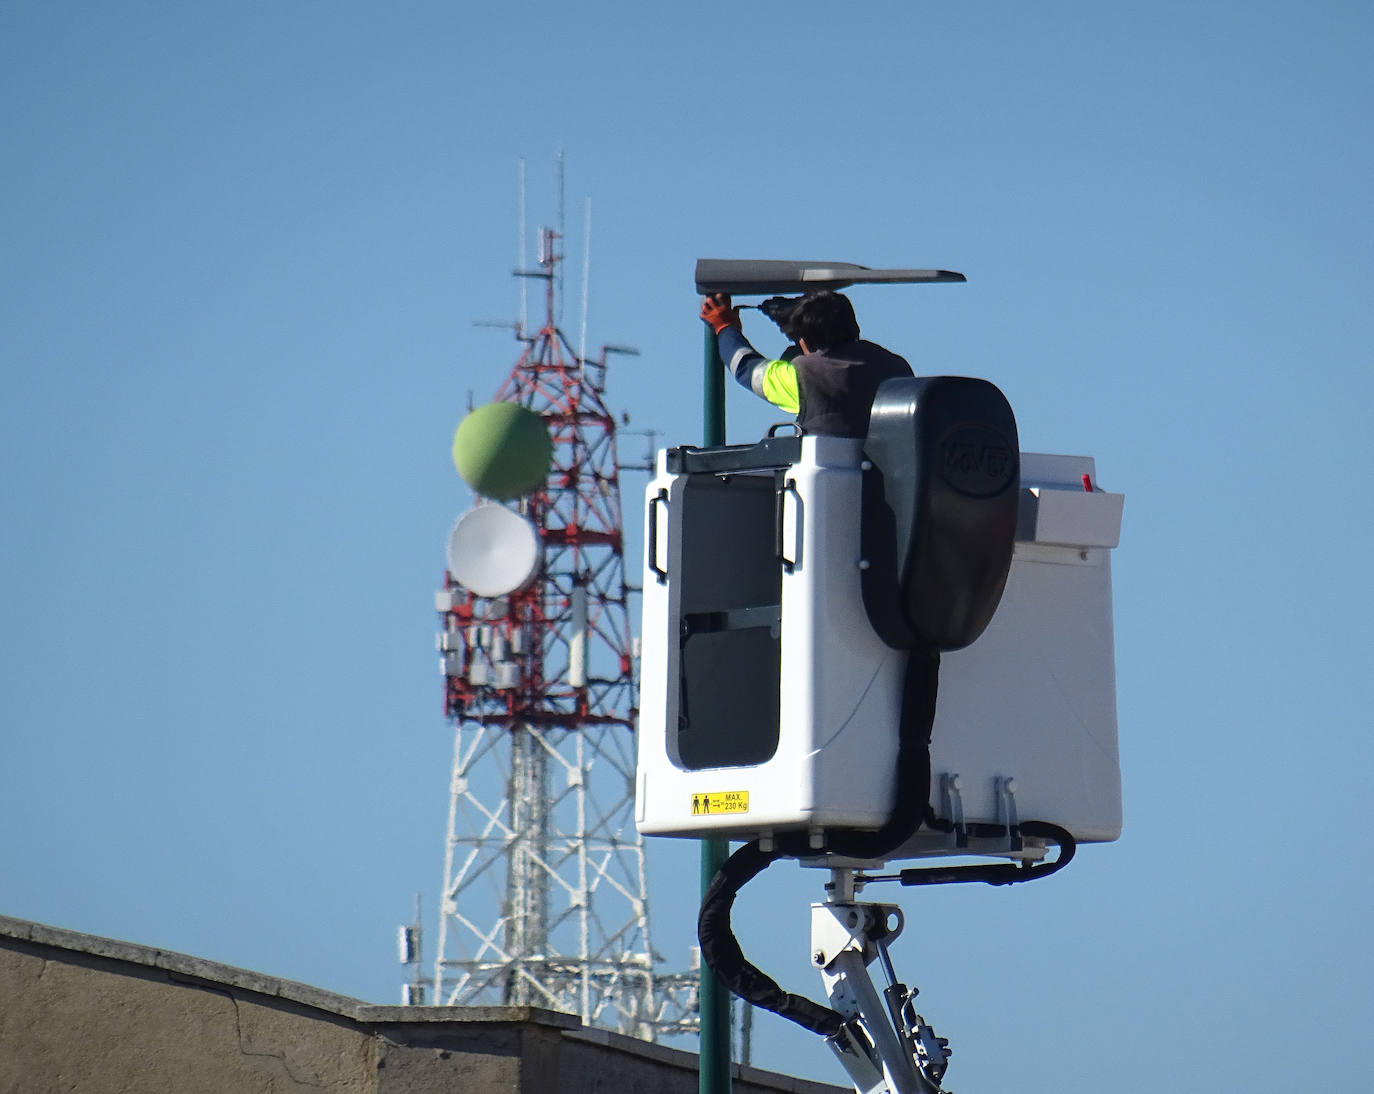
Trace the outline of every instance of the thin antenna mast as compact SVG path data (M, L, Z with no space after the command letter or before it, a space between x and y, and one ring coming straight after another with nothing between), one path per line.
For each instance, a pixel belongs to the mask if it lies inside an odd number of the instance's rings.
M556 155L557 181L557 192L558 240L566 240L565 175L565 164L564 149L558 148ZM555 272L557 277L556 294L558 305L554 324L561 324L564 287L562 268L561 263L556 265Z
M592 202L590 196L585 199L584 216L584 252L582 276L582 307L579 350L578 355L580 375L585 376L586 347L589 299L590 248Z
M527 268L526 213L526 186L525 161L522 157L518 162L518 256L516 270L523 270ZM519 334L521 338L525 337L528 329L527 300L527 281L520 277L520 310L519 317L520 325Z

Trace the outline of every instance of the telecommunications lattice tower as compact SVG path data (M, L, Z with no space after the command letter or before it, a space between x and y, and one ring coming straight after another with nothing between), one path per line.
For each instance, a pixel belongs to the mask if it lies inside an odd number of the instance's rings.
M535 534L529 569L479 591L455 577L452 560L437 598L447 714L455 730L445 862L431 1000L435 1004L532 1005L577 1014L585 1022L648 1039L696 1030L696 973L659 973L651 941L643 843L634 825L635 727L637 704L635 641L631 634L615 419L604 403L607 346L596 360L574 350L557 324L561 232L541 231L538 267L516 273L543 283L546 318L536 333L514 324L523 349L495 401L521 405L543 418L553 448L548 474L532 489L500 505L512 516L488 512L492 525L519 517ZM406 997L422 995L418 976Z

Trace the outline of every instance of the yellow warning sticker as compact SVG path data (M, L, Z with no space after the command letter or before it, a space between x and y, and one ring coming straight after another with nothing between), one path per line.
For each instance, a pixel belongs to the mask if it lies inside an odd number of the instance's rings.
M740 814L749 812L749 791L730 791L725 792L692 794L692 815Z

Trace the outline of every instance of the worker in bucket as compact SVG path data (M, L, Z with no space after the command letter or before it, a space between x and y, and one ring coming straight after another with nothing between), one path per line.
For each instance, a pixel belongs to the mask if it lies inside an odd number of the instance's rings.
M705 297L699 315L715 333L722 361L738 383L795 417L802 433L846 437L866 436L873 399L881 382L914 375L908 361L876 344L862 339L852 304L843 294L821 289L799 298L773 297L758 308L775 321L792 343L779 359L767 360L744 336L738 307L732 306L730 295L719 293Z

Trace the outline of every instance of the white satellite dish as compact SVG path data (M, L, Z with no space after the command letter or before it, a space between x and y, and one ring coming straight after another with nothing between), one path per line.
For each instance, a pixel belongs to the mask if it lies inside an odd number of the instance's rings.
M448 570L458 583L479 596L488 597L502 596L521 588L534 576L539 564L539 538L534 525L514 511L498 504L485 503L460 516L449 535L446 554Z

